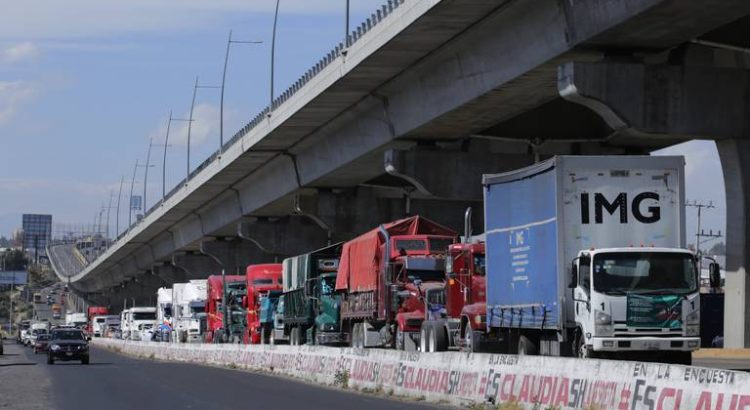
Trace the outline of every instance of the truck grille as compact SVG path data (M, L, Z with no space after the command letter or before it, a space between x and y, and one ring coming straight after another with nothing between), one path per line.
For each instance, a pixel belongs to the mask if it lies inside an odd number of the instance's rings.
M669 329L653 328L634 328L621 325L615 325L614 332L614 337L665 337L663 338L672 337L677 337L682 336L682 328Z

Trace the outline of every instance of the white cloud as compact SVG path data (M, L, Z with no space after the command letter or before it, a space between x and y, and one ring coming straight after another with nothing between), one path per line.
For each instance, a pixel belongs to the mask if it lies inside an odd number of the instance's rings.
M12 64L36 58L39 54L39 49L33 42L22 42L0 50L0 63Z
M0 127L8 124L17 114L21 106L29 102L38 92L36 84L24 81L0 81Z
M179 1L155 0L104 1L98 0L28 0L15 2L5 1L0 16L0 38L16 38L21 35L26 39L39 39L86 38L138 32L168 31L189 28L212 27L223 17L240 13L273 13L275 0L183 0ZM280 9L281 14L316 14L343 13L344 3L338 0L283 0ZM354 0L352 4L353 13L372 11L385 1L382 0Z

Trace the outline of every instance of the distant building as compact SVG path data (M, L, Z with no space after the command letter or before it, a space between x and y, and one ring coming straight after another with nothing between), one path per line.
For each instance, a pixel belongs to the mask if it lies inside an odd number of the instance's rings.
M23 214L22 218L23 240L23 248L31 250L42 251L46 248L51 238L52 226L52 215L34 214Z

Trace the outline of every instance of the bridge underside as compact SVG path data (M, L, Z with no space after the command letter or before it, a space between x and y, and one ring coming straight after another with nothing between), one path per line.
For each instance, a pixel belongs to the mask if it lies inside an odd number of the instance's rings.
M300 109L307 117L290 116L287 122L247 147L236 160L106 258L70 285L93 301L118 307L126 301L148 304L158 286L217 273L242 271L248 263L272 261L350 238L385 221L417 213L459 229L466 206L481 208L481 174L511 170L557 154L641 154L695 138L717 139L726 181L728 210L727 309L746 326L727 325L726 345L743 346L750 344L750 303L746 303L750 288L744 269L750 256L747 221L750 144L747 139L750 128L750 56L741 50L750 37L750 3L744 0L707 1L699 0L647 0L552 2L467 0L459 2L440 2L360 64L369 70L352 72ZM473 221L475 233L483 230L479 216ZM323 116L317 120L311 114L318 105Z

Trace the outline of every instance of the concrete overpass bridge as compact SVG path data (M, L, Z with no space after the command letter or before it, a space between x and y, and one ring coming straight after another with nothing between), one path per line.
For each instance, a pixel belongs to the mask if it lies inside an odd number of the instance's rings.
M480 174L513 169L554 154L640 154L694 138L717 139L726 181L728 214L727 310L726 345L750 346L750 286L745 271L750 253L748 216L750 174L750 55L750 3L745 0L399 0L389 3L356 31L356 42L346 50L338 46L245 127L98 258L76 274L64 278L75 291L98 303L121 307L124 299L146 304L158 286L226 271L235 272L250 263L277 260L358 234L386 220L419 213L458 228L466 205L481 206ZM481 231L481 221L476 220L475 232Z

